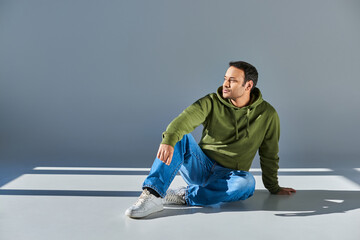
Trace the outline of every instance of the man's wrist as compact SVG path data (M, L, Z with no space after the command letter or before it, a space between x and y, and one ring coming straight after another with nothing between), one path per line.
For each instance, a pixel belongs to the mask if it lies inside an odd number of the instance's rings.
M282 189L279 185L275 190L271 191L270 190L271 194L278 194L281 190Z
M178 136L176 134L163 132L162 137L163 138L161 144L165 144L170 145L173 147L175 146L178 141Z

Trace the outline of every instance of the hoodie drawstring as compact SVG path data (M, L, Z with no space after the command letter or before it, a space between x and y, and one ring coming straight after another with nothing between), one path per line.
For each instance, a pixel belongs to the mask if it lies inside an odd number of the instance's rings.
M246 115L247 121L246 136L247 137L249 138L249 116L250 110L251 109L247 108L247 114Z
M232 115L233 113L235 127L236 139L237 141L239 138L237 123L235 112L235 110L233 109L231 109Z
M231 109L232 114L233 114L235 126L236 140L240 139L239 138L238 128L237 123L235 112L235 110L233 109ZM251 109L247 108L246 119L247 123L246 132L246 137L249 138L249 120L250 110Z

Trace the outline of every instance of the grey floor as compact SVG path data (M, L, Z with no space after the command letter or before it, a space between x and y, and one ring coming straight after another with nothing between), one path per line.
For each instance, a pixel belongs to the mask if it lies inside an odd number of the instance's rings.
M297 188L297 193L293 196L271 196L262 186L260 169L255 167L251 169L257 181L255 194L249 200L206 207L191 207L167 206L165 210L141 220L130 219L124 216L125 209L135 202L140 193L140 187L148 172L148 168L114 167L84 167L74 163L55 166L49 160L30 165L13 162L2 163L0 185L0 240L83 239L155 239L224 239L228 238L249 239L360 239L360 166L355 160L348 166L337 167L335 163L331 168L323 167L302 168L296 167L280 168L279 177L281 185ZM180 176L176 176L172 188L185 184Z

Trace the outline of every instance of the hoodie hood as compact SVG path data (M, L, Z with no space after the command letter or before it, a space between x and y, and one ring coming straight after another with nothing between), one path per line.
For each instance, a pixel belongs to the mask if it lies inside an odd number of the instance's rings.
M250 100L250 104L241 108L237 107L232 104L230 99L224 99L222 94L223 86L221 86L217 89L216 93L218 98L225 106L229 107L229 108L232 113L234 120L234 124L236 136L237 141L239 138L239 134L238 130L237 117L238 113L242 115L245 115L247 124L246 129L246 137L249 137L249 120L250 116L254 111L255 108L263 102L263 100L261 92L258 88L255 87L251 93Z

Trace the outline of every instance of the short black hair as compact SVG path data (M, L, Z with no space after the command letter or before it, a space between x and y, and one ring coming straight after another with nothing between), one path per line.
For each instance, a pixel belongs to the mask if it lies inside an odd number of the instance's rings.
M255 87L257 83L258 79L258 73L256 68L252 65L246 62L242 61L237 61L235 62L229 62L229 67L231 66L235 67L244 71L245 75L245 79L243 85L243 86L250 80L252 80L254 84L251 90L252 91Z

